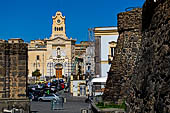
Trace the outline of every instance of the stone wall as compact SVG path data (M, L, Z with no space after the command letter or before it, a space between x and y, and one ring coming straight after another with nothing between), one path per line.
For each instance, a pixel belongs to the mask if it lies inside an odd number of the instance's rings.
M142 22L143 22L142 29L142 43L138 57L136 63L138 65L136 65L132 80L131 82L130 91L127 101L128 109L127 109L129 113L170 113L170 0L157 0L155 3L154 0L146 0L146 1L143 7L143 11Z
M28 59L27 44L22 42L15 43L7 41L0 41L0 110L5 109L1 107L3 106L7 106L7 108L9 108L13 106L18 106L18 105L19 102L12 102L17 104L15 105L11 103L12 101L8 102L9 100L13 100L13 99L17 101L17 99L22 99L22 101L28 101L27 98L27 77L28 67L27 69L28 63L27 65ZM24 106L26 105L22 104L20 104ZM5 103L9 103L10 104L5 104ZM26 109L25 107L22 108Z
M106 88L105 92L103 96L106 101L111 101L115 102L122 99L126 99L127 109L127 113L170 113L170 28L170 0L146 0L141 12L137 13L133 15L133 10L129 12L121 13L118 16L118 23L119 33L118 44L115 50L115 54L109 74ZM141 23L141 15L142 14L142 26ZM137 39L137 42L133 40Z
M141 41L141 33L142 13L142 9L140 8L136 8L132 10L127 12L119 13L118 16L118 31L119 33L118 42L114 52L115 53L110 70L108 74L108 78L106 88L103 97L105 101L112 101L116 103L126 97L127 92L126 91L128 90L126 90L129 85L129 81L128 80L133 71L135 64L136 59Z
M27 75L27 54L27 44L23 43L0 43L0 80L0 97L5 98L26 98L26 93Z

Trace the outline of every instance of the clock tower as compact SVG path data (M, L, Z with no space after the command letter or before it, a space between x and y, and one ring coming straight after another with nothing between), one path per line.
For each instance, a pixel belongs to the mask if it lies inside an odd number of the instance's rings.
M52 32L51 39L58 37L61 37L67 39L65 31L65 16L62 16L62 13L59 11L57 11L55 16L52 17L53 21L52 28Z

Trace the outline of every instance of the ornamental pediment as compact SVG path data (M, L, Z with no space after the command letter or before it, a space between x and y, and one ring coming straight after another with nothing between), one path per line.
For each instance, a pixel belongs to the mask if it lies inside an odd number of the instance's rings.
M55 37L57 38L52 39L52 43L55 44L65 44L65 39L64 39L60 37Z
M65 19L65 16L62 16L62 13L59 11L57 11L55 16L52 16L53 20L54 19L58 18L56 17L60 18Z

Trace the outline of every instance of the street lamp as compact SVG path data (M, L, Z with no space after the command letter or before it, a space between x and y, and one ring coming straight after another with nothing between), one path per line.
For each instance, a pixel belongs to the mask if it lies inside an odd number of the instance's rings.
M55 67L57 71L56 75L58 76L58 86L56 87L59 87L59 69L63 69L62 68L62 64L58 63L55 65ZM63 70L61 70L61 71L62 71Z
M70 90L70 66L69 59L66 55L65 59L67 66L66 64L67 70L67 83L68 93Z
M50 89L51 87L51 67L53 67L53 62L51 62L52 56L50 56L49 59L50 61L47 65L47 67L50 67Z
M67 76L66 75L67 81L68 82L69 70L69 60L67 56L65 58L65 70L67 66L67 74L65 73Z

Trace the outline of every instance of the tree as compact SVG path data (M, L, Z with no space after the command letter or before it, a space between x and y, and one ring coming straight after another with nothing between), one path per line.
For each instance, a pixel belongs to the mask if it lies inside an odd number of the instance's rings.
M41 75L41 74L39 69L36 69L33 73L32 71L32 76L37 78L36 79L36 81L38 76L38 79Z

